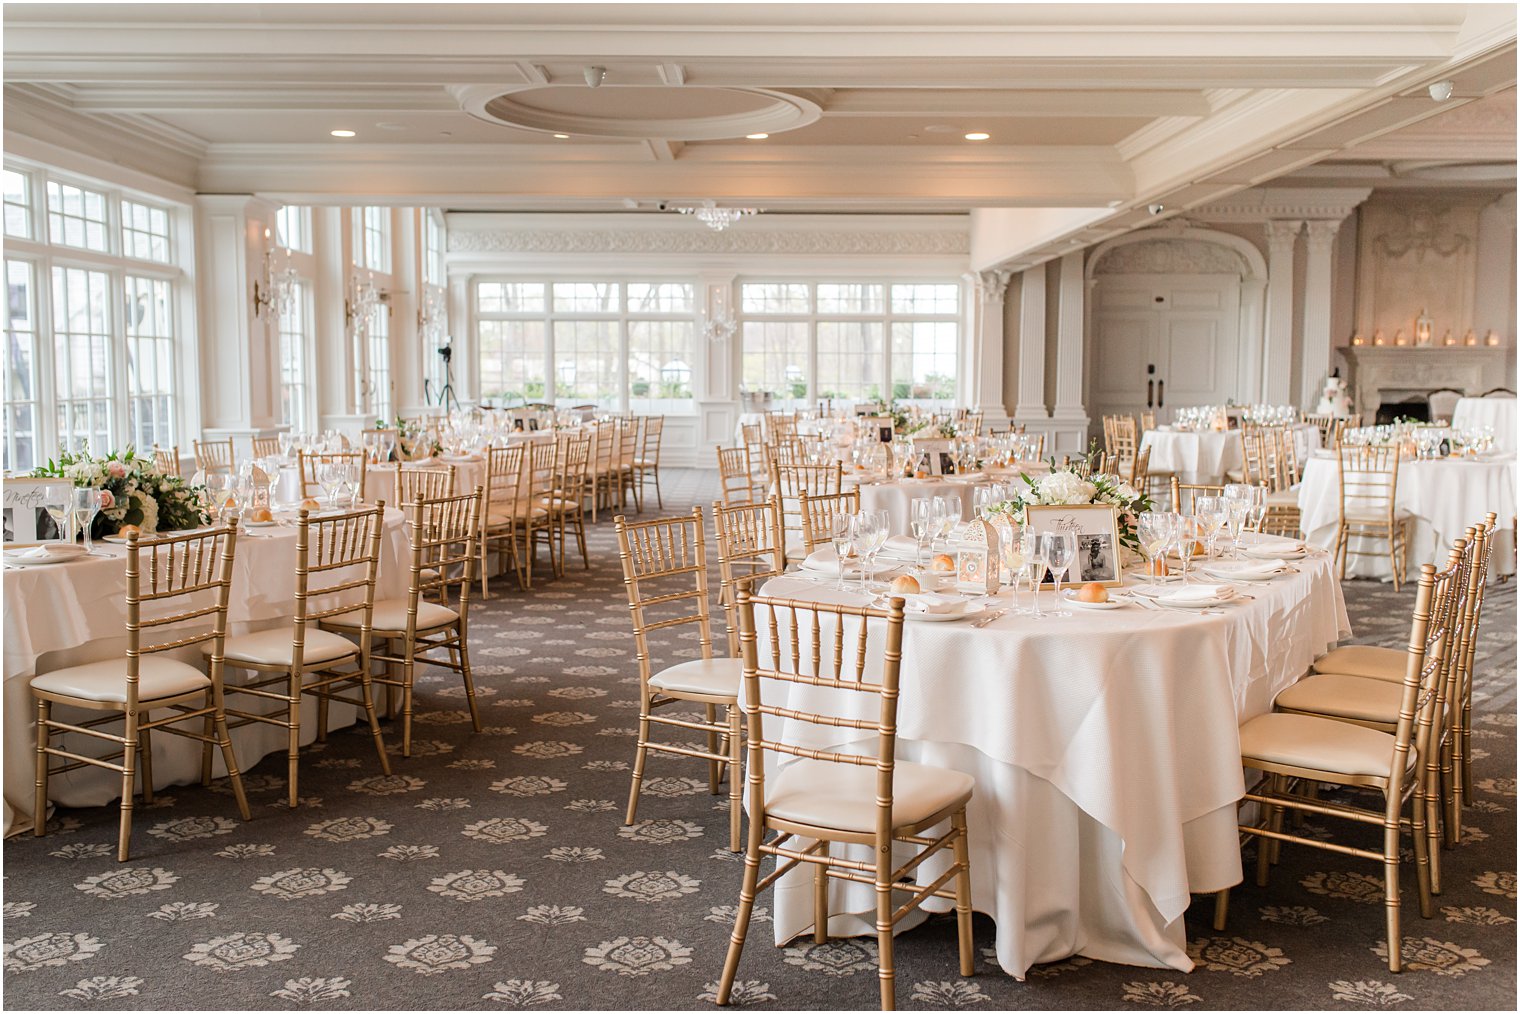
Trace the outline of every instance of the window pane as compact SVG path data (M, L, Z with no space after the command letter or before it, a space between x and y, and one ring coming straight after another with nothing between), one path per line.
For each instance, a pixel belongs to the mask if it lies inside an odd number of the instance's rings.
M276 243L287 249L307 253L311 253L310 234L310 208L302 206L283 206L276 214Z
M892 366L894 399L925 403L949 403L955 398L959 332L958 323L950 321L900 321L893 324Z
M110 400L111 342L107 304L110 276L105 272L56 267L52 271L54 347L59 442L62 448L75 451L87 446L98 454L111 450Z
M38 457L36 362L35 297L33 266L26 261L7 261L5 266L8 292L6 308L6 345L4 355L5 404L3 454L3 469L26 471L36 466Z
M542 313L546 310L545 285L537 282L519 283L481 282L477 288L477 306L482 313Z
M804 283L747 283L741 286L742 308L745 313L780 314L803 314L810 312L809 287Z
M628 283L628 312L635 314L654 313L693 313L695 303L694 286L680 283Z
M881 399L880 381L883 373L882 344L882 325L876 322L824 321L817 324L817 398L856 401L877 401Z
M382 419L390 418L391 412L389 318L388 307L382 305L375 308L367 337L366 364L366 397L364 403L364 411L372 413Z
M424 281L429 284L442 286L445 282L444 254L445 240L445 232L443 227L431 212L424 210L422 214L425 225Z
M742 333L742 384L747 391L770 392L775 400L787 404L807 400L808 326L807 322L771 321L745 321Z
M3 190L4 212L4 234L28 239L32 236L30 209L30 180L25 174L5 169L0 175L0 190Z
M129 440L138 448L148 448L156 444L169 445L173 444L172 406L173 378L172 374L173 342L171 287L167 281L129 276L125 280L124 318L127 332L127 365Z
M483 321L478 324L478 335L481 396L498 403L546 401L545 328L543 321Z
M883 289L882 285L821 283L817 286L818 314L881 314L883 305Z
M649 414L685 413L691 410L694 351L693 345L694 325L692 321L657 321L635 320L628 323L628 366L630 390L630 411Z
M615 313L619 311L619 287L617 283L574 282L570 283L554 283L553 288L553 308L555 312L600 313Z
M106 206L104 195L50 179L47 184L47 197L50 236L53 242L100 251L107 251Z
M618 375L619 355L618 326L615 321L572 320L555 322L553 327L555 383L555 401L566 405L595 403L605 408L614 408L618 402ZM555 284L557 302L560 285Z
M282 421L297 433L309 432L311 428L307 410L307 395L306 372L308 324L310 310L308 285L302 281L293 285L293 297L282 313L279 322L280 354L281 400Z
M959 299L959 286L954 284L894 284L892 288L892 311L896 314L937 315L955 315L960 312Z
M122 201L121 208L123 231L122 251L125 256L162 262L169 260L169 216L166 210L129 201Z

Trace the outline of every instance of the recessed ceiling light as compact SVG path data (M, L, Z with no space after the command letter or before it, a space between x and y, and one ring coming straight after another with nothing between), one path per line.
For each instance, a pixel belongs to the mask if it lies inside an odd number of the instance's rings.
M335 129L330 131L331 136L342 138L350 138L356 136L356 132L348 129Z
M746 139L757 140L767 139L770 135L767 133L761 132L759 133L754 133L746 135Z
M969 141L984 141L990 139L990 134L986 132L969 132L964 135L964 138Z
M562 133L556 133L552 136L557 139L568 139L570 135Z

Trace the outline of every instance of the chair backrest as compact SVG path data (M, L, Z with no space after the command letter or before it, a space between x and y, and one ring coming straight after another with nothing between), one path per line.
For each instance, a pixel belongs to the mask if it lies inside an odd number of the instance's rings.
M1396 444L1376 445L1349 445L1343 443L1338 450L1338 464L1340 483L1340 518L1343 523L1350 514L1363 518L1373 515L1385 515L1389 522L1393 522L1396 506L1398 472L1400 461L1400 449Z
M638 456L645 465L657 465L659 460L662 442L663 427L665 416L650 416L644 418L642 440Z
M527 445L524 461L523 478L524 493L532 504L537 504L540 498L549 496L555 487L558 446L555 441L534 441Z
M756 582L782 574L785 568L783 536L779 504L774 497L761 503L731 505L713 504L715 532L721 578L719 600L725 611L730 657L738 657L737 593L740 587L754 590Z
M298 513L297 529L293 667L302 665L306 628L329 617L361 610L360 649L367 655L370 642L384 510L383 502L339 514L312 516L304 509Z
M1459 563L1451 563L1439 573L1432 564L1421 565L1409 640L1406 647L1406 665L1397 724L1390 782L1386 791L1391 813L1401 800L1406 773L1410 765L1412 750L1418 757L1429 758L1437 733L1436 713L1439 705L1442 659L1449 643L1449 624L1439 607L1442 601L1448 599L1451 583L1457 579Z
M1485 392L1480 397L1489 398L1516 398L1516 392L1512 389L1505 387L1496 387Z
M1113 416L1111 426L1111 440L1106 449L1108 453L1122 461L1130 461L1136 456L1139 442L1136 423L1132 416Z
M572 432L562 435L558 442L558 472L557 485L564 502L571 504L582 504L590 481L592 450L592 436L588 433Z
M350 466L359 490L363 492L367 467L367 457L362 451L310 452L302 450L297 453L298 465L302 497L309 497L319 486L317 479L317 468L324 464L338 464Z
M746 447L725 448L717 444L716 451L720 482L720 493L722 502L727 505L754 503L754 489L749 452Z
M617 423L618 435L617 462L620 468L630 468L637 457L643 420L642 417L620 419Z
M782 514L783 529L788 543L793 543L792 534L796 534L795 547L801 548L802 528L800 494L805 491L814 495L836 494L842 491L842 463L836 462L826 465L801 464L791 465L770 464L771 494L778 498Z
M1224 485L1181 483L1174 474L1170 481L1172 511L1190 515L1194 513L1196 498L1209 496L1222 497L1224 492Z
M1489 562L1496 541L1497 513L1489 512L1481 523L1475 527L1475 549L1469 576L1469 587L1465 612L1460 618L1461 624L1457 642L1459 683L1458 704L1464 708L1468 706L1477 641L1486 591Z
M698 627L701 658L712 658L712 641L703 511L699 505L688 516L629 523L623 514L614 518L626 594L631 612L640 680L646 684L651 674L651 658L648 635L657 630L693 625Z
M1119 474L1138 490L1144 491L1148 479L1151 450L1150 446L1145 446L1129 461L1128 475L1123 474L1123 461L1120 462Z
M454 496L455 472L453 465L445 465L440 468L398 468L396 472L396 501L399 506L405 507L422 501Z
M178 476L182 475L179 449L177 445L170 449L163 449L155 446L152 451L155 470L164 475Z
M783 765L802 758L833 764L876 768L877 842L884 847L891 838L897 716L903 628L903 599L891 598L886 610L757 596L740 589L738 608L748 741L749 819L766 822L764 786L767 754ZM851 728L863 734L875 732L873 747L860 752L830 747L809 735L809 728ZM848 717L860 711L851 695L870 695L876 699L876 719ZM788 707L775 703L789 685L809 688L805 706L788 699ZM837 705L829 710L810 710L827 702ZM881 624L872 632L873 620Z
M1139 424L1142 431L1150 431L1155 430L1157 421L1155 411L1145 411L1140 414Z
M484 486L476 486L472 493L432 498L408 505L406 509L411 551L407 627L409 637L415 635L419 603L430 599L451 607L458 613L461 636L466 633L467 613L477 554L471 538L479 531Z
M1337 427L1337 417L1332 414L1319 414L1303 413L1300 420L1306 424L1313 425L1319 430L1321 446L1328 448L1334 446L1333 437Z
M593 429L594 439L592 457L594 474L600 476L611 472L615 466L618 437L611 424L603 423Z
M280 455L279 437L253 437L251 441L254 458L265 458Z
M831 542L831 525L834 518L839 515L852 516L860 511L860 494L858 489L828 494L812 495L804 490L799 496L804 552L810 553L819 546Z
M1434 422L1438 420L1450 420L1458 402L1464 397L1463 393L1452 389L1439 389L1430 392L1427 396L1427 404L1430 421Z
M491 446L486 449L487 461L487 474L481 513L486 519L516 516L522 498L524 459L528 444L514 443L503 447Z
M128 535L126 560L127 710L135 711L139 686L141 656L213 641L211 660L214 673L221 669L237 537L236 522L224 527L178 535L157 536L144 541L135 534ZM166 629L181 626L176 632Z
M216 441L193 440L193 446L196 470L203 472L220 472L235 473L235 460L232 439Z
M771 412L766 414L765 421L768 441L773 443L779 440L796 436L796 415L791 413Z
M811 463L805 446L800 438L795 437L780 439L769 445L768 461L781 465L798 465Z

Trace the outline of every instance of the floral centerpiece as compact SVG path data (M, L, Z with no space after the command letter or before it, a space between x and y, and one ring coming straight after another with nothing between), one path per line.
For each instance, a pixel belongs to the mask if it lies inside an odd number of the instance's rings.
M1136 489L1117 475L1099 473L1084 477L1070 466L1055 469L1053 461L1052 472L1037 479L1025 473L1020 474L1027 487L1022 493L991 508L994 513L1006 515L1017 524L1025 524L1025 508L1030 505L1080 505L1101 504L1118 507L1118 526L1121 544L1138 551L1136 528L1138 515L1153 508L1149 495Z
M900 437L907 437L918 433L930 425L931 420L927 417L921 415L915 410L904 409L894 402L888 406L888 412L893 422L894 433Z
M152 459L139 456L130 445L124 452L114 452L102 458L95 458L86 451L75 453L66 452L31 472L33 476L70 480L76 487L101 489L106 496L92 528L92 538L115 534L126 524L137 525L143 534L196 528L210 520L199 505L203 487L189 485L180 477L159 472Z
M399 461L409 461L422 459L442 454L443 446L421 423L398 416L394 421L379 420L377 427L383 429L393 429L396 433L396 444L394 456Z

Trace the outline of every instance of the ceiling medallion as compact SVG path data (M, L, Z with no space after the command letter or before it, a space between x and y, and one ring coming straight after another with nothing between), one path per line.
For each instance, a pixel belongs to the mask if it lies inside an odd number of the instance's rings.
M449 88L464 111L485 122L547 133L564 133L585 137L627 138L690 141L742 138L757 133L773 134L801 127L818 120L823 111L817 102L800 94L761 88L642 85L605 85L594 89L578 85L470 85Z
M715 232L723 232L742 218L760 213L761 209L750 207L734 208L717 206L713 200L706 200L696 205L667 205L669 209L687 215L692 215Z

